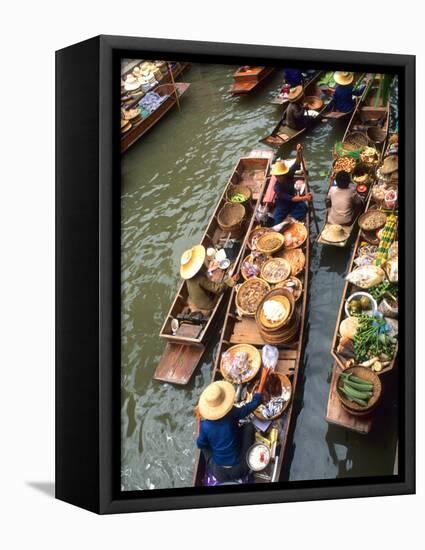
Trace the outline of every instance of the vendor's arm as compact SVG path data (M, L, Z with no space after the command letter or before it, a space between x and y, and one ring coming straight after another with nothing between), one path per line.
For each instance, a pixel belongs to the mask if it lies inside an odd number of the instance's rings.
M233 414L239 419L245 418L247 416L257 408L262 402L262 393L255 393L250 403L248 403L240 407L234 407Z
M357 96L361 96L363 93L366 87L365 85L362 86L356 89L353 89L352 95Z
M209 448L209 446L208 437L206 433L204 421L202 420L201 419L200 426L200 432L196 442L198 448L202 449L205 448Z
M233 287L235 285L235 281L232 277L227 278L221 283L216 283L212 281L205 276L203 276L199 282L200 286L205 290L214 294L220 294L229 287Z

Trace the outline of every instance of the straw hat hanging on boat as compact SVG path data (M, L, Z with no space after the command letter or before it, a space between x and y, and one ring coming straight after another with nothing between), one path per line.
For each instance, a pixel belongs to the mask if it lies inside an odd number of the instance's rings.
M382 166L380 169L380 173L384 175L387 175L392 173L398 170L398 157L395 155L394 155L387 157L384 161Z
M271 175L276 176L284 175L288 173L289 169L285 161L281 160L278 160L273 166L271 171Z
M226 381L216 381L207 386L200 396L199 403L199 413L204 419L213 420L217 420L224 417L233 407L235 399L235 390L232 384Z
M124 84L124 87L126 91L132 91L136 90L140 88L140 84L138 80L131 74L130 74L126 76Z
M181 257L180 266L180 274L183 279L190 279L196 275L200 270L204 263L206 254L206 251L203 245L196 245L190 249L185 251Z
M290 89L288 95L288 101L292 103L295 102L303 96L304 90L303 92L303 87L300 85Z
M350 233L350 228L344 228L343 226L336 224L327 224L325 228L323 229L321 237L328 242L335 242L333 243L341 242L347 239Z
M334 79L336 83L343 86L351 84L353 81L354 77L353 73L349 72L336 71L334 74Z

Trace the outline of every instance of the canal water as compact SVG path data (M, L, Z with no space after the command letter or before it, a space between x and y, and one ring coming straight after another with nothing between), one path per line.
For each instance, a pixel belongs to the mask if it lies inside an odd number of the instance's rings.
M196 425L192 410L202 390L210 380L212 360L217 342L213 342L189 384L179 387L154 381L152 377L165 345L158 335L179 283L179 259L185 249L198 243L216 203L238 159L254 148L266 148L257 141L268 134L279 119L281 107L269 103L279 86L282 75L277 73L252 97L233 98L228 92L235 67L215 65L192 65L182 79L192 84L181 101L181 113L176 107L122 157L122 449L121 485L123 490L138 490L190 486L194 467ZM332 362L330 346L351 251L313 245L311 264L311 279L304 363L296 398L296 424L284 471L285 478L291 480L327 479L392 474L397 436L396 379L386 384L383 405L377 413L370 434L363 436L327 424L325 418ZM343 128L333 123L320 123L301 141L309 167L311 187L320 224L324 216L324 201L334 142L342 138ZM282 149L280 153L286 159L294 151Z

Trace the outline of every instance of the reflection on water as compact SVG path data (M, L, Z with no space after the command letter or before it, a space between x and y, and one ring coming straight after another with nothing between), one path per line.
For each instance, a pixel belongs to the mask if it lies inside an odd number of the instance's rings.
M215 342L211 345L191 382L184 389L153 381L152 377L164 346L158 335L164 317L173 299L179 280L178 268L180 255L188 247L198 242L219 196L239 157L256 148L265 148L257 143L278 121L280 107L268 103L281 80L278 73L253 97L235 98L228 94L234 67L193 65L183 76L191 85L181 102L181 114L176 108L124 155L122 167L122 489L129 490L187 486L191 484L195 446L195 421L192 411L201 391L210 378ZM314 479L383 474L391 474L395 442L395 412L389 387L385 405L379 412L371 435L359 436L328 424L324 420L332 362L329 351L349 257L348 250L329 249L314 245L312 255L309 315L306 327L306 348L303 375L300 379L296 405L298 413L292 446L289 450L285 471L287 479ZM311 187L320 224L324 214L324 199L333 143L342 136L343 127L323 122L302 140L309 167Z

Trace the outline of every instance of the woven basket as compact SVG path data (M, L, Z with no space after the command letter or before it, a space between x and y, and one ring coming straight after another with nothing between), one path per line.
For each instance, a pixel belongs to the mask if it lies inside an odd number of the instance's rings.
M232 237L236 238L241 235L242 231L242 225L244 220L246 216L246 212L245 207L241 204L237 203L233 203L227 202L221 209L218 214L217 218L217 222L220 228L223 232L230 233Z
M261 420L274 420L280 417L285 411L290 404L293 393L292 388L292 384L287 376L278 372L274 372L268 376L275 376L279 378L281 383L282 391L285 387L285 389L290 392L290 398L285 402L283 407L279 414L269 418L265 418L261 412L262 406L257 407L254 411L255 416ZM259 384L258 380L253 387L252 392L255 393ZM266 382L266 388L267 386L267 380Z
M369 368L358 366L355 366L345 369L344 373L349 374L351 373L359 378L365 379L373 384L373 393L366 407L363 407L356 403L349 400L339 389L342 382L341 376L339 374L336 384L336 391L338 398L339 398L344 409L356 416L361 416L369 414L377 405L382 392L382 386L378 375Z
M369 142L367 135L361 132L352 132L347 135L347 137L343 140L343 144L345 149L354 150L358 149L358 148L367 146Z
M244 292L252 285L254 281L258 284L262 285L267 293L270 291L270 285L265 281L259 278L255 277L251 277L240 286L236 296L236 303L237 307L241 314L250 317L255 317L255 311L253 312L244 309L241 305L240 300L240 296L242 296L241 291ZM260 283L257 282L260 281Z
M253 240L266 233L268 233L274 231L270 228L264 227L259 226L252 230L249 236L247 243L249 249L253 251Z
M246 186L242 185L230 185L227 191L226 196L226 200L227 200L232 203L231 199L234 195L239 194L240 194L244 195L245 199L243 202L238 202L235 204L244 204L250 200L251 200L252 196L252 192L250 188Z
M260 237L257 242L257 249L261 252L266 254L271 255L279 251L284 245L285 240L283 234L273 231L265 234Z
M383 143L386 137L386 132L382 129L378 127L369 127L367 131L367 135L369 139L372 143L380 144Z
M319 110L323 106L323 102L319 97L315 96L306 96L304 100L304 102L308 104L309 109L314 110Z
M303 285L300 279L294 276L290 276L289 278L281 282L276 284L274 288L288 288L287 284L291 282L295 283L295 288L294 286L295 291L299 291L299 295L296 297L294 296L295 301L298 301L302 295L303 287Z
M263 298L258 306L255 316L256 322L260 332L268 334L272 336L281 336L282 332L286 332L288 327L291 327L292 323L291 323L295 308L295 300L292 293L287 288L276 288L272 290ZM288 314L284 318L284 319L276 323L272 323L266 320L263 313L263 306L266 301L274 299L273 298L279 299L280 298L285 298L289 303L290 309Z
M226 353L234 354L238 352L245 352L248 356L251 363L251 370L249 374L242 377L241 381L236 383L245 383L251 380L255 377L259 370L261 366L261 355L258 349L252 345L248 344L239 344L234 346L233 346L226 351ZM220 364L220 371L224 379L232 383L237 382L230 377L229 377L227 373L222 367L222 358Z

